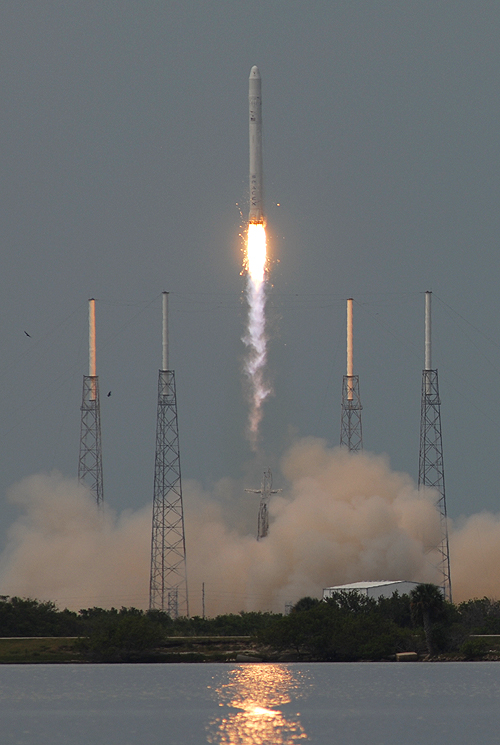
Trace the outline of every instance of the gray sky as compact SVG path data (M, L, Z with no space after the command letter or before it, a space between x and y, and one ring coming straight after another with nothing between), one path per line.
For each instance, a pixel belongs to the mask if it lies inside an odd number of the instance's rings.
M345 298L354 297L355 371L360 375L365 449L389 455L392 466L417 477L421 370L423 365L423 291L433 289L434 362L440 373L448 511L453 518L485 509L498 511L500 392L499 297L498 293L499 177L500 5L496 2L220 2L3 1L0 10L1 185L0 366L2 537L17 513L4 499L7 488L27 475L54 468L77 475L82 375L87 372L87 299L97 297L97 361L102 400L105 500L118 510L142 506L152 499L157 373L161 360L161 290L170 291L171 366L176 370L183 475L210 487L229 476L236 490L258 486L263 465L273 467L275 486L283 486L278 461L295 435L317 435L336 445L339 439L341 382L345 367ZM275 394L266 405L262 430L265 461L255 461L244 437L247 411L242 391L241 360L245 313L239 232L248 208L248 74L257 63L263 78L265 204L272 265L269 301L269 370ZM256 503L244 513L256 521Z

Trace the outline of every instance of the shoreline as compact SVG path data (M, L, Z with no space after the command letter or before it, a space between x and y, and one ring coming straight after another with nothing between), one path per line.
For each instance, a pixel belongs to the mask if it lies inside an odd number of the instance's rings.
M185 664L254 664L305 663L309 664L330 662L334 664L346 660L333 660L329 661L314 659L309 655L298 653L292 650L279 651L264 647L255 642L248 636L239 636L181 637L168 637L162 645L151 650L134 651L113 650L94 656L83 650L84 637L0 637L0 665L19 664ZM468 658L458 653L440 654L432 657L410 651L402 654L407 658L396 659L396 654L381 660L356 660L346 661L365 663L369 662L406 663L430 662L434 663L447 662L493 662L500 661L500 653L493 648L480 655Z

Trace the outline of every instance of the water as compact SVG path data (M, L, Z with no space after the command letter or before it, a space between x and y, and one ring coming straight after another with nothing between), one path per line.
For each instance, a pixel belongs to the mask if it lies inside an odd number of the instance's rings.
M218 745L286 745L294 743L396 745L497 743L500 724L500 663L462 663L256 664L70 665L9 665L0 667L0 740L1 744L32 745L185 745L211 743Z

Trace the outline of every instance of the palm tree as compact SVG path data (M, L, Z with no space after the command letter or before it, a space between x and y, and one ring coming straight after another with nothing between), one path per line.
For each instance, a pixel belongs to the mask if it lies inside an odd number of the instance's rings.
M438 586L428 583L421 583L410 592L411 609L414 616L421 615L422 617L424 630L428 652L431 657L435 652L432 639L432 623L442 612L444 608L444 600L442 591Z

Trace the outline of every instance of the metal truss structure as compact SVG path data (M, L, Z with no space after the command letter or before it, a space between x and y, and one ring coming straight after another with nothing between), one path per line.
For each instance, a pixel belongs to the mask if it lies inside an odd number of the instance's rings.
M78 476L79 482L86 485L95 496L98 507L103 505L103 481L101 435L99 389L98 376L83 376L83 389L81 411L80 451L79 455Z
M444 597L451 602L452 596L447 518L442 440L438 370L424 369L422 375L422 387L419 466L418 485L436 490L438 494L437 507L440 513L441 531L441 541L438 547L439 556L438 568L442 577Z
M260 540L268 535L269 529L268 496L263 496L260 501L258 517L258 525L257 540Z
M258 523L257 540L261 540L267 536L269 531L269 518L268 507L270 496L273 494L279 493L282 489L272 489L272 473L269 468L264 471L261 487L259 490L246 489L245 491L249 493L261 494L258 517Z
M149 609L165 610L174 620L180 615L189 617L186 562L186 556L178 428L175 376L174 371L160 370L159 374L153 507L151 564Z
M362 425L361 414L362 408L359 389L359 375L344 375L343 378L340 446L345 447L351 452L359 452L363 450L362 429Z

